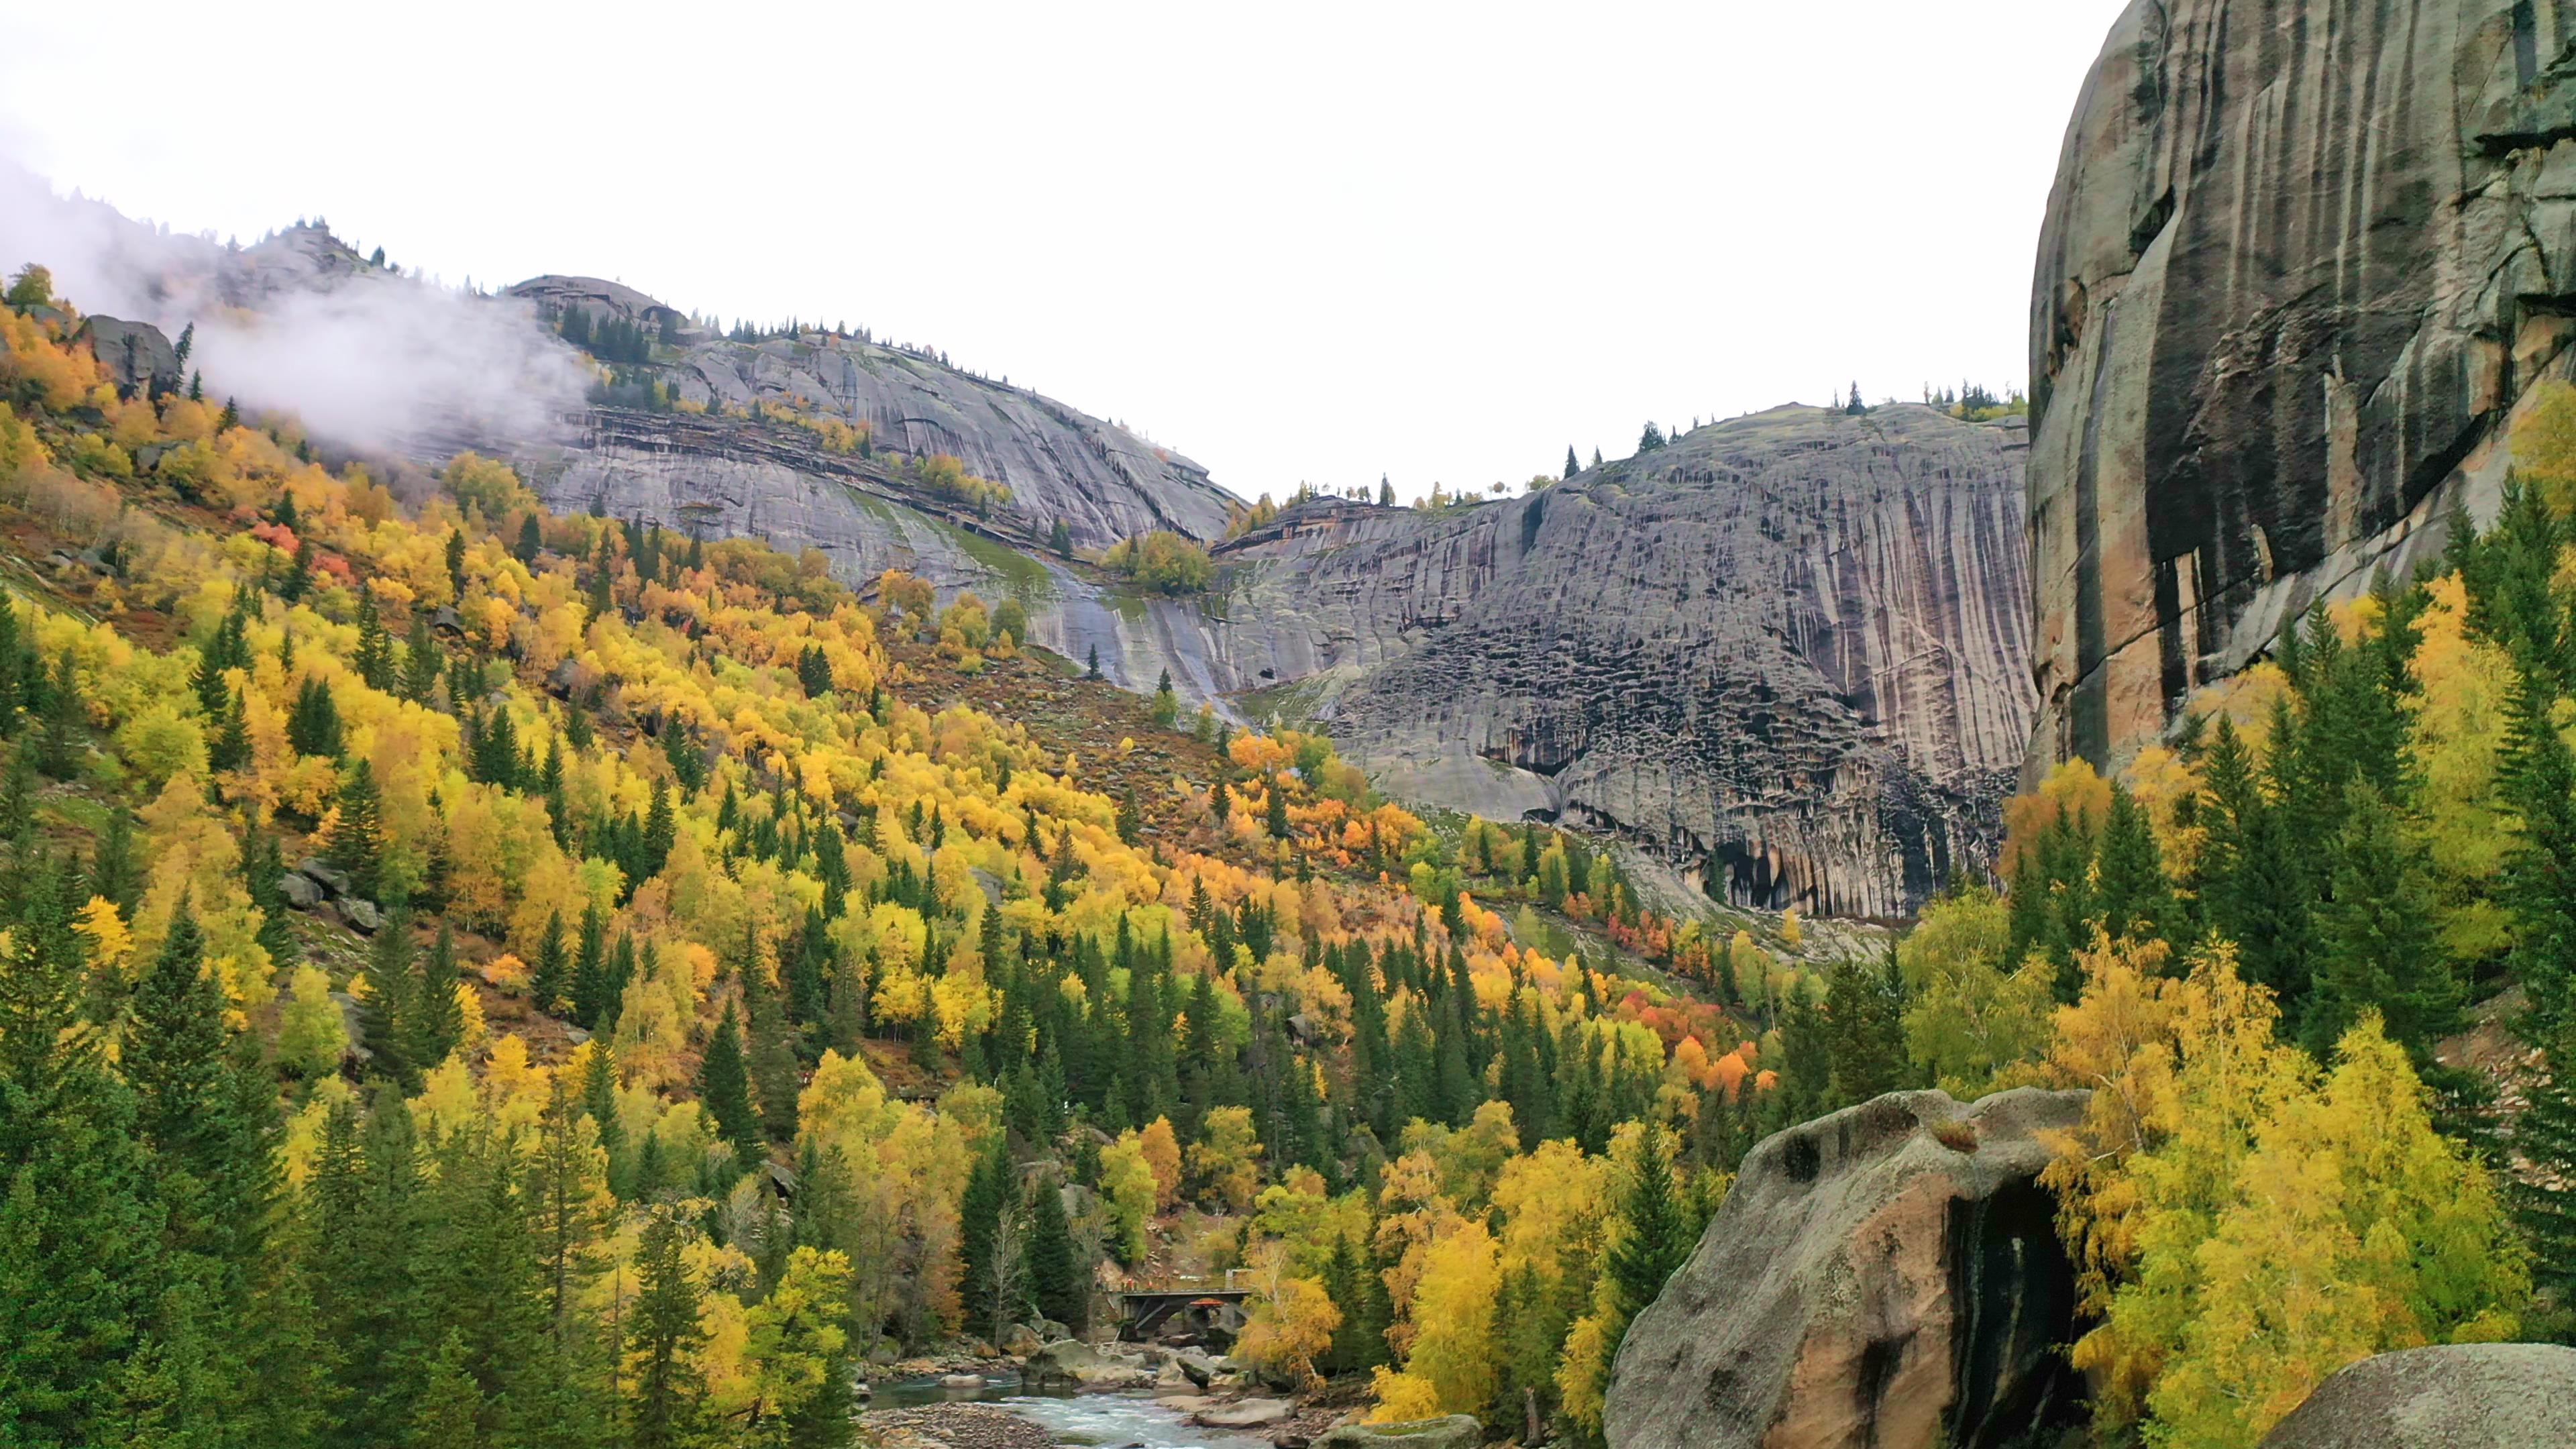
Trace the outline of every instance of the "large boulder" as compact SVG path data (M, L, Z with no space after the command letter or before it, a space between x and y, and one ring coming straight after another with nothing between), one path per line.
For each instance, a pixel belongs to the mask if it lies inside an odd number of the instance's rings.
M2262 1440L2263 1449L2445 1449L2473 1445L2507 1446L2511 1449L2576 1449L2576 1349L2548 1345L2493 1344L2431 1347L2387 1353L2353 1364L2330 1378Z
M1635 1321L1617 1357L1605 1415L1612 1449L1728 1449L1761 1445L1869 1446L1873 1449L1993 1449L2083 1418L2082 1383L2062 1358L2075 1315L2074 1273L2054 1230L2055 1199L2035 1181L2051 1155L2040 1134L2076 1124L2088 1094L2019 1089L1962 1106L1940 1091L1896 1093L1775 1135L1756 1146L1693 1256Z
M2439 548L2453 500L2490 515L2506 461L2502 428L2538 378L2563 371L2576 324L2576 94L2576 2L2546 0L2133 0L2113 28L2076 105L2039 242L2030 331L2033 430L2029 483L2041 717L2030 761L2122 759L2160 730L2197 685L2241 667L2316 597L2360 591L2383 565L2398 577Z
M121 395L130 397L140 393L155 395L180 388L185 378L173 344L158 326L95 314L84 320L75 340L87 344Z
M1462 1414L1424 1420L1384 1423L1361 1423L1338 1426L1312 1440L1312 1449L1479 1449L1483 1441L1482 1428L1475 1418Z

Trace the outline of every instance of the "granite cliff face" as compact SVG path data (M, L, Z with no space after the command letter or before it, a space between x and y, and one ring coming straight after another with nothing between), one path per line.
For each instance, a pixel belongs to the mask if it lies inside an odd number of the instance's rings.
M979 518L914 489L895 460L828 454L793 429L713 416L592 409L572 447L531 460L530 477L549 503L822 549L853 582L902 566L939 585L1022 599L1037 643L1145 690L1167 669L1186 698L1211 700L1239 718L1319 719L1394 792L1503 818L1535 815L1617 832L1670 862L1710 894L1737 904L1845 915L1905 915L1955 868L1986 863L2030 726L2020 433L1900 405L1855 419L1794 407L1710 426L1535 495L1430 511L1315 500L1218 549L1219 588L1204 601L1144 598L1039 549L1029 519ZM1042 486L1089 493L1129 526L1147 505L1071 474ZM1154 490L1166 518L1197 496L1185 477Z
M1620 832L1694 875L1710 894L1739 904L1847 915L1905 915L1956 868L1988 862L2031 720L2018 428L1961 423L1926 408L1894 405L1857 419L1794 406L1699 428L1664 447L1527 496L1427 513L1338 502L1308 503L1217 551L1227 575L1212 652L1255 710L1319 718L1392 789L1507 819L1529 814Z
M2136 0L2116 24L2077 104L2042 234L2033 293L2030 506L2042 713L2031 766L2074 754L2115 761L2155 734L2198 683L2241 667L2316 596L2361 589L2379 565L2401 570L2438 544L2453 499L2489 514L2504 472L2503 425L2537 378L2563 368L2576 297L2576 0Z
M1010 486L1005 522L1043 540L1057 518L1065 521L1076 545L1095 549L1158 527L1208 539L1224 532L1231 496L1211 482L1205 469L1122 428L1033 392L962 372L914 352L823 331L746 343L712 335L661 303L623 285L587 278L545 276L510 289L551 318L574 306L597 318L614 316L671 341L655 368L689 402L746 409L763 402L870 429L878 449L902 456L954 455L969 473ZM562 490L619 491L615 469L635 466L633 454L599 447L597 424ZM632 444L641 434L632 424L617 432L617 446Z

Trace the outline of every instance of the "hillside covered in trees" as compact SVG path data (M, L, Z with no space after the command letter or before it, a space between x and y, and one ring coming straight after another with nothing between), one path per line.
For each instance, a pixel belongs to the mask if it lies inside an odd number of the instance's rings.
M2077 764L2013 807L2003 892L1959 884L1896 949L1821 964L1793 915L1755 934L1658 916L1585 837L1527 824L1428 820L1383 797L1318 734L1237 732L1025 646L1023 611L889 573L864 605L813 556L543 508L509 468L466 453L434 472L317 458L295 421L114 377L79 338L81 316L30 271L0 313L0 825L0 1436L22 1444L845 1444L859 1366L1039 1324L1086 1329L1103 1285L1241 1266L1259 1286L1239 1355L1284 1382L1354 1376L1388 1420L1448 1411L1590 1443L1623 1330L1689 1252L1748 1146L1767 1131L1903 1086L2085 1085L2095 1106L2050 1175L2096 1327L2077 1346L2107 1436L2244 1444L2341 1362L2392 1345L2563 1332L2575 1259L2568 963L2576 953L2576 767L2565 741L2576 591L2559 583L2571 497L2548 466L2443 574L2315 617L2266 665L2203 701L2209 725L2108 780ZM2479 1002L2505 1061L2481 1073L2436 1055Z

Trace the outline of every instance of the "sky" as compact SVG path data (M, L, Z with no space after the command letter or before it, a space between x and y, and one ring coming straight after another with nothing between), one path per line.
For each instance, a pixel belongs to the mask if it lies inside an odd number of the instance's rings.
M2125 0L1990 0L1969 10L1905 0L1829 4L1230 4L766 3L748 7L457 1L439 7L144 0L29 8L0 52L0 157L176 230L244 239L309 216L406 267L495 287L548 271L615 278L698 314L861 324L1123 423L1199 461L1239 494L1392 482L1406 496L1559 472L1567 448L1624 456L1650 418L1670 429L1858 386L1871 401L1962 381L2021 387L2035 240L2077 90Z

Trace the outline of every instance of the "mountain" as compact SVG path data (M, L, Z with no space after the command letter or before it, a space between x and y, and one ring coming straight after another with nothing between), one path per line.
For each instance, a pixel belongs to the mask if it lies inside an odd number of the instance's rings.
M2119 759L2156 734L2197 685L2239 669L2317 597L2358 592L2382 566L2401 574L2438 549L2453 502L2491 519L2508 457L2499 440L2538 378L2561 373L2576 296L2576 229L2569 224L2570 108L2576 106L2576 4L2557 0L2415 0L2355 7L2321 0L2136 0L2115 24L2082 92L2066 140L2039 247L2031 319L2033 441L2030 486L2041 706L2033 769L2069 755Z
M792 408L866 429L877 451L900 457L954 456L968 474L1002 484L1012 492L1008 514L1043 543L1053 520L1064 519L1077 546L1098 548L1159 527L1205 539L1221 535L1234 499L1195 462L1033 391L958 371L934 357L818 328L749 342L718 336L637 290L597 279L545 276L512 287L509 295L533 301L549 320L577 308L593 322L610 318L647 328L660 345L652 361L677 398L698 408L752 410L763 404ZM878 529L824 512L789 524L760 517L761 505L798 490L777 468L851 481L865 492L888 470L831 458L821 445L798 449L774 429L688 426L687 415L591 417L568 470L548 484L555 497L674 507L722 508L748 531L777 526L863 555Z
M1236 722L1315 722L1406 799L1507 818L1558 821L1617 836L1671 865L1674 887L1744 906L1857 916L1904 917L1951 875L1989 865L2031 718L2021 430L1895 405L1862 417L1793 406L1707 426L1532 495L1421 510L1317 498L1260 516L1187 457L1045 395L843 328L717 329L638 289L592 277L541 275L494 295L434 287L306 221L245 248L155 232L98 205L42 197L0 226L0 243L67 259L64 289L176 336L193 321L212 394L297 414L324 443L427 470L468 448L505 458L548 506L806 551L863 593L889 568L1026 609L1030 642L1141 692L1168 676L1185 704L1209 703ZM1158 594L1096 566L1105 549L1157 529L1214 549L1215 583L1205 594Z
M1406 795L1500 818L1560 819L1637 840L1719 900L1839 915L1904 916L1956 872L1983 867L2001 840L2000 812L2031 725L2019 426L1965 423L1924 407L1898 404L1858 418L1796 405L1693 429L1664 446L1522 497L1421 512L1324 499L1301 505L1216 551L1227 575L1210 649L1253 710L1325 721L1341 746Z

